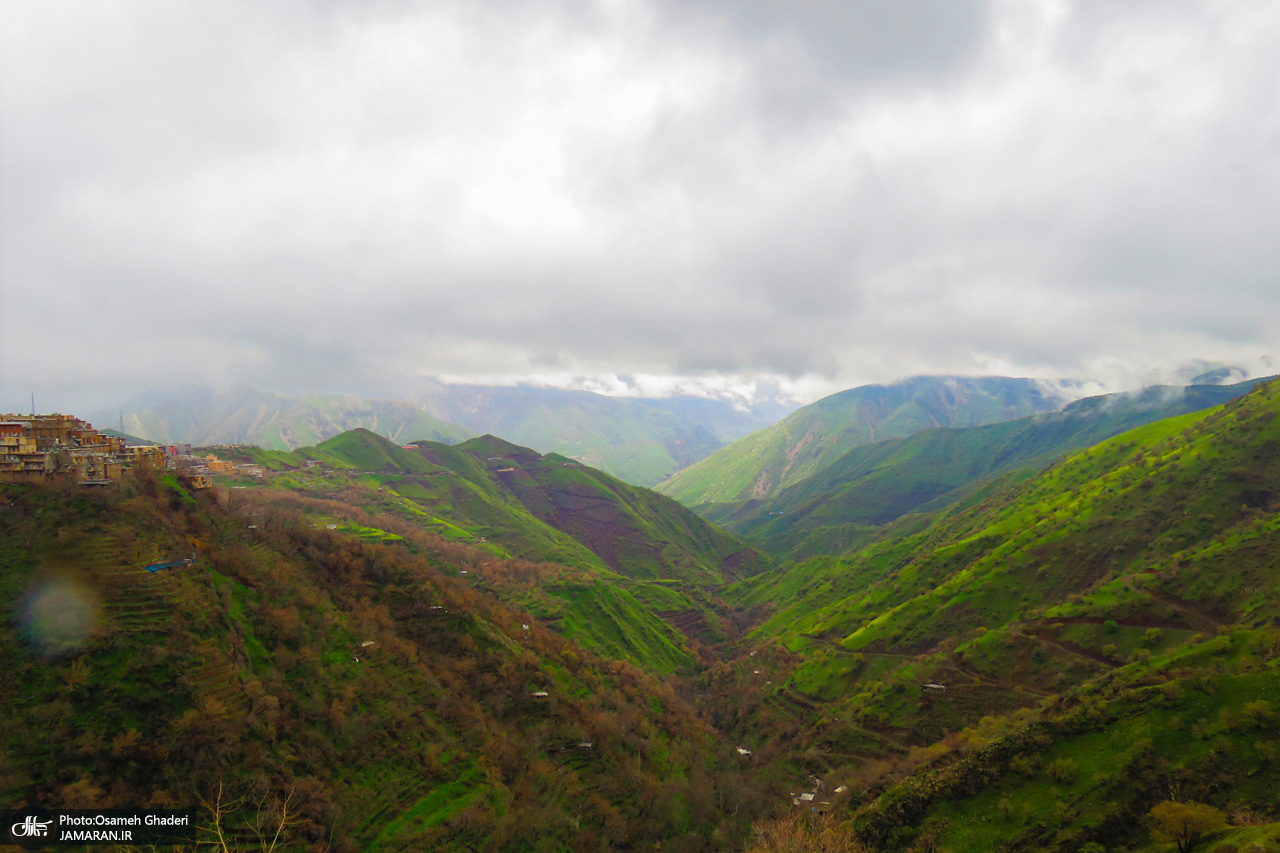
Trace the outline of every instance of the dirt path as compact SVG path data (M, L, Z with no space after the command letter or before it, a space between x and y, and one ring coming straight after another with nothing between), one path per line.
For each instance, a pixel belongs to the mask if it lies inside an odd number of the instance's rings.
M1074 643L1053 638L1047 631L1034 632L1018 631L1018 634L1029 639L1037 640L1072 655L1087 659L1111 669L1117 668L1117 664L1100 654L1084 648Z
M1215 617L1196 604L1168 593L1136 585L1133 576L1126 579L1126 584L1134 591L1147 596L1166 605L1182 612L1200 623L1209 630L1215 630L1223 624Z
M1054 695L1047 691L1025 685L993 679L989 676L977 670L966 663L952 659L948 662L950 667L964 675L978 679L979 685L974 686L992 686L1014 692L1023 692L1042 697ZM957 684L952 686L948 686L948 690L962 688L969 685Z

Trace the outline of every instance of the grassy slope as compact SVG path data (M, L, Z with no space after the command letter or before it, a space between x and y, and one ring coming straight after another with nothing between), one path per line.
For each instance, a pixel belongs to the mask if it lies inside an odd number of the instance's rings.
M920 377L889 386L865 386L836 394L801 409L776 424L745 437L667 479L657 489L688 506L767 498L826 467L855 446L907 436L926 428L946 426L965 427L997 422L1056 409L1060 401L1047 395L1035 380L994 377L980 378Z
M988 714L1010 713L1104 678L1120 667L1140 673L1164 658L1182 656L1227 623L1265 629L1280 617L1280 384L1273 383L1224 406L1143 426L1073 456L1028 482L955 507L922 531L878 543L848 559L816 558L728 588L726 598L744 607L773 608L754 638L786 644L767 672L776 686L746 683L747 710L718 724L767 741L790 726L805 770L857 775L868 757L897 761ZM1071 844L1089 840L1083 824L1104 819L1080 785L1077 814L1054 818L1074 825ZM1022 829L1046 819L1046 806L1030 788L1015 796L1025 814L1015 822ZM1190 767L1207 752L1158 742L1159 756L1180 755ZM990 821L976 808L957 810L949 838L961 838L960 822ZM1033 833L1009 849L1059 849ZM1152 804L1149 792L1129 798L1125 820ZM1246 771L1262 759L1250 747L1231 760ZM721 691L748 680L740 671L719 674ZM956 849L990 849L991 837L969 826L980 840ZM926 808L916 815L894 812L918 834ZM1110 743L1121 753L1135 742L1122 732ZM955 790L958 802L984 788L975 783ZM946 683L943 695L923 691L922 683ZM1253 657L1247 667L1270 666L1271 654ZM954 745L937 748L936 755L955 757ZM1098 762L1111 767L1123 757L1111 754ZM868 830L873 840L892 840L891 835ZM1227 712L1238 713L1246 693Z
M856 817L862 837L882 852L902 850L927 835L942 849L959 853L1032 850L1078 851L1091 842L1109 849L1168 851L1151 836L1147 814L1154 804L1171 798L1214 805L1226 814L1249 815L1249 820L1213 834L1201 850L1220 844L1280 843L1280 823L1274 823L1280 779L1280 714L1251 715L1261 701L1274 709L1280 690L1280 632L1238 631L1203 643L1184 645L1142 664L1133 664L1091 682L1054 705L976 726L959 737L954 752L940 746L930 764L877 798Z
M524 850L536 842L592 850L679 837L723 849L740 829L687 806L714 792L716 767L736 764L727 744L717 743L667 689L632 669L600 659L541 627L521 630L523 616L458 582L452 552L419 548L411 541L373 545L318 531L252 501L229 515L209 495L188 495L178 485L147 487L85 494L61 488L5 487L0 529L0 607L16 613L27 589L67 588L90 603L95 627L84 646L44 658L22 639L22 619L0 627L0 657L9 676L0 683L0 710L6 717L0 803L64 806L195 803L224 784L227 799L247 796L229 822L234 835L259 815L252 803L291 794L296 824L288 849L324 842L343 849ZM155 557L197 552L197 565L155 576L138 568ZM37 619L26 636L51 642L57 630ZM530 698L536 689L551 691L546 703Z
M770 565L766 559L672 500L645 489L629 485L609 475L555 454L545 456L488 438L468 441L457 448L472 455L477 463L483 462L495 489L514 495L535 517L584 543L616 572L638 580L676 579L704 585L718 584L727 579L757 573Z
M1186 546L1251 521L1258 509L1247 509L1246 495L1274 488L1277 460L1265 455L1277 442L1274 425L1274 384L1226 406L1144 426L1068 458L1017 490L996 495L976 506L957 508L915 536L884 542L847 560L814 560L741 587L743 603L771 602L780 609L765 629L785 624L790 634L834 632L855 649L876 639L894 645L916 644L975 615L994 625L1018 610L1022 596L1032 589L1046 591L1035 603L1048 604L1117 573L1130 572L1159 561ZM965 607L947 605L950 595L965 603Z
M556 455L544 456L488 435L454 446L422 441L411 452L365 430L355 430L293 454L298 467L308 458L322 462L324 468L277 475L272 483L315 497L340 498L375 513L390 513L447 538L481 544L498 554L563 564L587 572L547 586L547 595L535 595L523 587L504 589L504 594L599 652L631 659L656 672L670 672L695 665L686 637L664 624L656 614L699 613L697 639L714 640L720 636L712 603L700 589L765 569L767 561L738 541L717 530L675 502Z
M1015 468L1043 469L1064 452L1088 446L1142 424L1217 405L1248 392L1257 381L1228 386L1195 386L1188 388L1149 388L1137 394L1116 394L1077 401L1058 412L973 428L924 430L907 438L855 448L814 475L787 488L769 500L719 505L699 510L706 518L776 553L799 557L822 553L832 545L857 540L859 534L909 513L943 505Z

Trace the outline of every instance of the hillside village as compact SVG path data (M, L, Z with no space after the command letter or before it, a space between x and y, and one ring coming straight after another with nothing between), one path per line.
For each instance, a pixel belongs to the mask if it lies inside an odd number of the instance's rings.
M256 464L236 465L211 453L204 456L194 455L189 444L175 445L130 444L125 438L103 434L86 421L72 415L54 413L25 415L13 414L0 415L0 483L39 483L62 480L88 486L105 485L128 478L141 468L177 471L194 489L209 488L212 475L232 473L261 477L264 469Z

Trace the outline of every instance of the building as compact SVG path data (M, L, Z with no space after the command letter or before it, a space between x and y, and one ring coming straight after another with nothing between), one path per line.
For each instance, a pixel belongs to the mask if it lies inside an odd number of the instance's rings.
M211 474L220 474L231 473L235 470L236 466L234 462L219 459L215 454L211 453L204 457L206 466Z
M100 434L87 422L70 415L8 415L0 415L0 482L43 482L51 478L68 479L87 485L107 483L121 478L137 468L161 463L164 457L161 448L127 448L123 439Z
M15 482L29 481L40 482L52 471L53 459L39 449L36 436L23 423L12 420L10 416L5 416L0 425L0 481Z
M212 487L213 483L212 477L209 473L205 472L186 471L180 476L194 489L204 489Z

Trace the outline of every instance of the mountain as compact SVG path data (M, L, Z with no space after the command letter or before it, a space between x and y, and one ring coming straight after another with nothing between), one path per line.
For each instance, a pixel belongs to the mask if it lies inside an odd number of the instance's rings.
M893 384L864 386L835 394L798 410L777 423L741 439L675 474L656 488L688 506L770 498L788 486L816 473L856 446L904 437L926 428L978 426L1056 410L1065 402L1063 395L1040 380L997 377L918 377Z
M470 851L655 849L730 850L741 846L756 806L741 803L748 769L726 740L712 732L668 686L626 663L603 659L468 583L465 571L520 571L520 566L459 545L444 549L416 538L377 541L309 525L254 491L188 492L175 478L146 476L89 493L48 486L0 486L0 607L15 617L0 624L0 700L1 804L58 808L196 808L198 831L189 849L262 850ZM195 563L152 574L143 565L188 554Z
M696 398L642 399L604 396L593 392L526 386L501 387L466 385L435 385L414 399L437 417L461 424L478 433L493 433L544 452L556 452L605 471L629 483L651 487L673 473L705 457L725 444L771 422L749 411L740 411L721 401Z
M498 434L542 452L558 452L613 474L626 482L650 486L734 440L767 425L787 410L784 405L768 398L752 409L738 409L723 401L680 396L663 399L609 397L595 393L528 386L503 387L432 384L411 402L368 399L347 395L309 394L296 397L244 387L225 392L201 389L143 395L122 407L127 432L161 443L246 444L284 451L315 444L349 429L364 427L400 443L421 439L454 443L482 433ZM93 423L117 423L122 413L114 409L91 416Z
M202 843L224 837L226 849L264 849L259 832L285 821L283 849L610 850L1084 853L1168 853L1179 818L1201 825L1183 849L1269 851L1280 840L1280 382L1270 380L1220 405L1152 421L1055 459L979 476L980 486L882 525L875 539L841 554L773 565L679 506L567 458L487 435L453 445L420 440L408 448L361 429L291 452L241 446L224 453L271 468L263 481L233 474L198 492L163 470L92 490L66 483L0 485L0 665L2 804L67 806L200 804ZM1150 393L1095 401L1037 422L1058 426L999 445L1031 461L1085 435L1073 419L1142 417L1177 400ZM196 562L152 574L141 567L190 555Z
M123 415L127 432L161 443L222 444L252 444L268 449L288 450L318 442L349 429L364 427L400 442L423 439L457 442L472 435L466 428L443 422L412 404L397 401L365 399L347 395L311 394L296 397L246 388L226 392L198 389L174 393L143 395L127 405ZM99 419L105 423L114 422L119 415L108 414Z
M1042 469L1067 451L1085 447L1142 424L1214 406L1249 392L1263 379L1225 386L1154 387L1138 392L1086 398L1055 412L979 427L922 430L909 437L856 447L813 475L790 486L768 499L699 507L702 515L770 551L796 557L843 551L876 531L878 527L909 513L943 506L990 482L996 476L1014 469Z
M629 485L605 473L558 454L544 455L487 434L453 446L427 441L414 442L415 452L394 444L366 430L355 430L311 448L299 449L299 456L399 477L410 476L412 480L396 479L383 482L404 496L429 505L501 543L508 534L501 526L469 509L478 494L487 499L484 506L507 508L506 525L518 531L512 515L519 511L579 544L565 553L529 553L521 556L601 566L629 578L644 580L675 579L711 586L759 573L771 564L757 552L672 500L642 487ZM593 558L583 562L582 549Z
M247 448L219 452L235 461L256 461L276 470L268 485L329 502L322 505L292 504L318 521L329 521L337 500L454 541L475 544L501 557L559 564L564 570L528 568L527 572L545 578L536 592L527 584L498 579L504 599L515 601L601 653L633 660L658 673L694 667L696 654L690 643L724 640L710 588L769 569L772 561L670 499L555 454L545 455L488 435L451 446L436 442L417 442L408 450L366 430L355 430L290 454ZM385 528L385 522L362 520L357 525L370 536ZM276 492L276 505L291 504ZM308 460L321 463L316 469L305 468Z
M127 446L142 446L151 445L156 442L136 436L120 432L113 429L99 429L99 433L106 436L120 438L124 440Z
M784 731L808 772L850 783L857 833L872 850L1009 850L1154 849L1149 813L1164 800L1193 801L1222 813L1258 811L1223 839L1261 840L1274 834L1280 729L1274 701L1280 681L1280 382L1272 381L1218 407L1150 423L1068 456L1036 476L960 501L922 529L885 539L843 558L814 558L726 588L725 600L765 617L751 635L757 657L734 661L706 677L716 727L762 747Z

